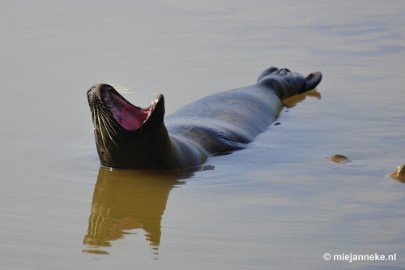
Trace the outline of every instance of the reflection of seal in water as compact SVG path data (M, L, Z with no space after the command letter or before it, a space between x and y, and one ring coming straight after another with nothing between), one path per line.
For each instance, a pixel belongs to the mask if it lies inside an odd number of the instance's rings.
M111 246L111 242L120 239L124 238L126 234L133 232L138 229L142 229L145 233L146 239L153 249L157 250L160 244L161 232L161 222L162 218L170 192L173 187L182 184L181 179L191 176L185 173L179 174L160 174L148 171L120 170L114 170L110 171L105 168L100 168L98 177L94 192L87 234L84 239L84 244L88 247L83 251L93 253L108 253L100 248Z
M293 73L287 69L278 69L273 67L266 70L260 75L257 83L250 86L214 94L198 100L188 105L171 115L163 122L165 108L163 95L159 95L148 108L139 108L129 103L111 86L103 84L94 85L87 93L95 131L97 149L102 165L109 167L127 168L160 169L185 168L200 165L205 162L208 156L228 153L242 148L264 130L276 119L282 108L281 100L288 98L315 88L321 80L321 72L315 72L305 77L297 73Z

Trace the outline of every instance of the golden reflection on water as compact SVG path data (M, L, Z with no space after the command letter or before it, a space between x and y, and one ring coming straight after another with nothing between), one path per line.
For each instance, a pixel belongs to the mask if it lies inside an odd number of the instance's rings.
M303 101L308 97L312 97L316 98L320 100L321 99L321 95L316 89L312 89L314 90L308 91L303 93L286 99L282 101L283 105L289 108L295 107L297 104Z
M88 247L82 251L85 252L99 254L108 254L108 252L100 249L102 247L107 247L111 246L111 242L122 238L131 231L137 229L142 229L146 239L151 247L157 250L160 244L161 232L161 222L163 214L165 210L170 191L175 185L181 185L181 179L191 176L188 174L162 173L146 171L114 170L110 170L106 168L100 168L93 196L91 212L89 219L88 229L83 242Z

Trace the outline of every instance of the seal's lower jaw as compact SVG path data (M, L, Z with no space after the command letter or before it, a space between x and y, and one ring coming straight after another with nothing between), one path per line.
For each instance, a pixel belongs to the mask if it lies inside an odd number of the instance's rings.
M95 98L99 102L104 109L106 109L118 125L119 125L124 129L130 131L134 131L142 127L150 118L154 113L157 104L163 99L163 95L156 95L152 102L150 106L146 108L142 108L134 105L129 102L116 91L112 86L105 84L100 84L92 87L88 92L88 98L90 106L92 106Z

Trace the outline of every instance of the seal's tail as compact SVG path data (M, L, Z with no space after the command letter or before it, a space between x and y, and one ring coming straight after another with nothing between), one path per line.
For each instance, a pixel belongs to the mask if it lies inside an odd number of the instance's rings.
M322 79L322 73L318 71L310 74L305 78L305 83L303 87L298 91L298 94L303 93L310 90L315 89Z

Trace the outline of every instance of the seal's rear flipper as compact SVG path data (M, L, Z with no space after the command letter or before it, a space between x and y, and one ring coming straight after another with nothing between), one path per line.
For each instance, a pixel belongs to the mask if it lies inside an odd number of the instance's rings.
M301 93L314 89L318 84L319 84L322 79L322 75L321 72L317 71L310 74L305 78L305 84L303 88L298 92Z

